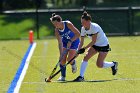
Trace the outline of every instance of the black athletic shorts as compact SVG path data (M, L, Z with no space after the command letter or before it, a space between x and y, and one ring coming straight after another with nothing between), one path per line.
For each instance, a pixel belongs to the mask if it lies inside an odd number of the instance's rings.
M111 48L109 47L109 43L107 46L98 46L94 45L92 46L96 51L101 52L106 52L111 51Z

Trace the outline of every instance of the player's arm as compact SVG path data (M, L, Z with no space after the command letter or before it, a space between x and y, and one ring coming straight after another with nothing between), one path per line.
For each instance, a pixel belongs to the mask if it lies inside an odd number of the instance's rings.
M57 29L55 29L55 35L58 41L58 45L60 54L61 55L63 48L62 38L60 36Z
M96 33L91 36L92 37L92 41L87 45L83 48L86 49L90 47L95 44L97 38L97 34L99 33Z
M76 39L80 37L80 31L70 22L68 22L67 25L70 30L75 34L73 38L71 38L71 41L75 41Z
M80 44L79 45L78 50L81 49L84 44L84 36L81 36L80 40Z

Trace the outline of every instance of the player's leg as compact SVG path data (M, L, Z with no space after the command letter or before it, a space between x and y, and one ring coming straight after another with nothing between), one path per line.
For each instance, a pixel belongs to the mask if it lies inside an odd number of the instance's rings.
M94 55L98 52L93 48L92 47L90 48L89 49L83 60L81 64L80 72L80 76L84 77L84 75L86 68L88 64L88 60Z
M72 59L75 55L76 54L76 50L77 50L80 42L78 38L77 40L76 40L73 42L72 42L69 52L68 57L68 61ZM72 67L72 73L76 73L77 69L76 64L76 60L74 60L70 63Z
M74 81L75 81L79 82L84 81L84 74L86 70L88 64L88 60L94 55L98 52L92 47L90 48L89 48L87 53L84 58L81 64L80 71L80 76L77 77Z
M59 81L65 81L66 73L66 67L64 66L66 62L67 56L68 53L66 53L63 57L61 62L60 63L61 75L58 80ZM66 48L63 48L63 51L66 51Z
M68 53L68 60L67 58L68 61L72 59L75 55L76 54L76 50L74 49L70 49ZM76 60L74 60L70 63L72 67L72 73L76 73L77 69L76 64Z
M98 66L96 67L103 68L103 67L106 68L108 66L113 66L112 62L110 65L104 65L107 63L103 61L105 60L105 59L108 53L109 52L99 52L96 64Z
M106 68L111 67L112 69L112 73L114 76L117 72L117 67L118 63L116 62L110 62L104 61L108 53L109 52L99 52L99 54L97 60L97 64L96 62L97 66L97 67L102 68Z

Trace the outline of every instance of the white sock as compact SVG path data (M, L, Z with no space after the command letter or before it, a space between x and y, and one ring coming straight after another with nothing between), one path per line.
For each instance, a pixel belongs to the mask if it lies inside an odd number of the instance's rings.
M106 68L114 66L114 63L112 62L104 62L103 64L103 68Z
M87 61L83 61L81 65L80 72L80 76L83 77L84 77L84 75L86 68L88 64L88 62Z

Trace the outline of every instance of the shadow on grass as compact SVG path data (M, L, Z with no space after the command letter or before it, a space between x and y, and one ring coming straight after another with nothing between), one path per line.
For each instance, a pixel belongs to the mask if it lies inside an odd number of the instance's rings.
M106 82L110 82L118 79L110 79L108 80L88 80L82 81L82 83L85 82L91 83L89 82L97 83ZM79 83L81 82L72 81L74 80L70 80L68 81L54 81L57 83Z
M0 32L0 37L2 34L4 38L1 39L19 39L23 37L27 37L28 36L28 32L31 28L34 32L35 30L35 37L37 33L36 30L37 32L37 18L35 13L12 13L10 14L2 14L0 17L0 26L1 26L0 30L3 31L3 29L7 31L8 32L10 33L8 34ZM39 16L38 23L40 33L40 37L42 36L46 37L48 35L53 35L54 33L54 28L49 19L51 14L49 13L41 14L40 12ZM14 38L13 35L9 34L12 32L14 34ZM10 37L7 36L9 35Z

